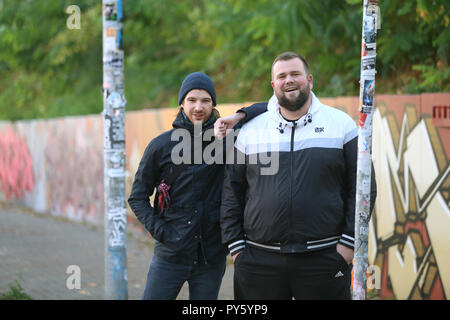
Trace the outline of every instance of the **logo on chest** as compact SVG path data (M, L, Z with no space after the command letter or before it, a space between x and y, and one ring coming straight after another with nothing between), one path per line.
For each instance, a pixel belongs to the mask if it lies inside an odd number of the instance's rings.
M318 133L324 133L324 127L315 127L315 132Z

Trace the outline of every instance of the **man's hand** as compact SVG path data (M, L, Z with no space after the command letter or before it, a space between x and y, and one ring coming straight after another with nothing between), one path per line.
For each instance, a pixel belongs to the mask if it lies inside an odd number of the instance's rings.
M336 250L344 259L347 263L348 264L350 264L352 262L354 255L354 250L351 249L341 244L337 244Z
M214 125L214 133L216 137L220 140L224 138L237 123L245 117L245 113L241 112L237 112L230 116L224 117L217 119Z
M242 253L242 251L241 251L237 253L232 256L233 263L234 263L238 255Z

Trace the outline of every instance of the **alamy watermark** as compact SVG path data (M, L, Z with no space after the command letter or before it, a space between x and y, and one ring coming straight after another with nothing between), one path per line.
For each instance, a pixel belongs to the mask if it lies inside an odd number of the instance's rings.
M202 164L203 162L207 164L236 164L259 165L261 175L274 175L278 173L279 167L279 156L277 144L265 145L262 150L257 148L251 152L242 152L234 149L234 142L239 134L239 130L230 130L225 141L217 139L213 141L214 133L213 128L202 131L201 125L195 125L193 137L187 129L175 129L171 135L171 141L180 141L173 148L171 152L171 160L175 165L184 164ZM262 133L255 132L250 136L257 136ZM208 144L203 148L204 142ZM258 146L256 143L252 146Z
M66 278L66 288L70 290L75 290L73 289L80 290L81 288L81 268L77 265L69 265L66 270L66 274L70 275ZM372 290L375 289L377 290L381 289L381 270L379 266L375 265L369 265L366 271L367 273L367 280L366 284L368 289Z
M375 265L369 265L366 271L368 273L367 280L366 284L368 289L374 289L378 290L381 289L381 270L379 266Z
M81 12L79 6L75 5L71 5L66 8L66 13L70 15L66 20L66 24L67 28L71 30L76 29L81 29Z
M66 270L66 274L67 274L71 275L67 278L66 283L66 288L70 290L77 289L77 290L81 289L81 268L77 265L69 265Z

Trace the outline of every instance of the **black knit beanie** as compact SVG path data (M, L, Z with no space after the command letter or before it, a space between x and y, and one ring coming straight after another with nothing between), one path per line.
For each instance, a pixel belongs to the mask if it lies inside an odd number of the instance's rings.
M212 99L213 106L216 106L216 94L213 82L207 75L201 72L195 72L188 75L183 81L179 92L178 99L178 105L181 105L185 97L188 92L194 89L202 89L207 91L210 95Z

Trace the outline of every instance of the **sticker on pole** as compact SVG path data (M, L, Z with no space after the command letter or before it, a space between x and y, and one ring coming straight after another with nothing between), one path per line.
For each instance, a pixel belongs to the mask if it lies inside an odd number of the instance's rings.
M125 118L124 114L125 110L126 102L125 98L118 92L114 91L107 95L106 102L106 107L104 111L104 128L105 132L104 137L105 137L104 146L106 150L115 149L124 149L125 145Z
M375 56L369 56L367 57L363 57L361 61L361 71L363 76L375 76L376 72L375 67Z
M364 105L369 106L373 106L373 102L375 90L375 81L373 80L364 80L363 96L362 99Z
M105 19L107 21L121 21L123 17L123 7L122 0L116 0L112 1L107 1L104 5L104 9L103 7Z
M107 103L111 108L115 110L115 109L124 108L126 104L126 100L125 99L120 93L116 92L112 92L107 98Z

